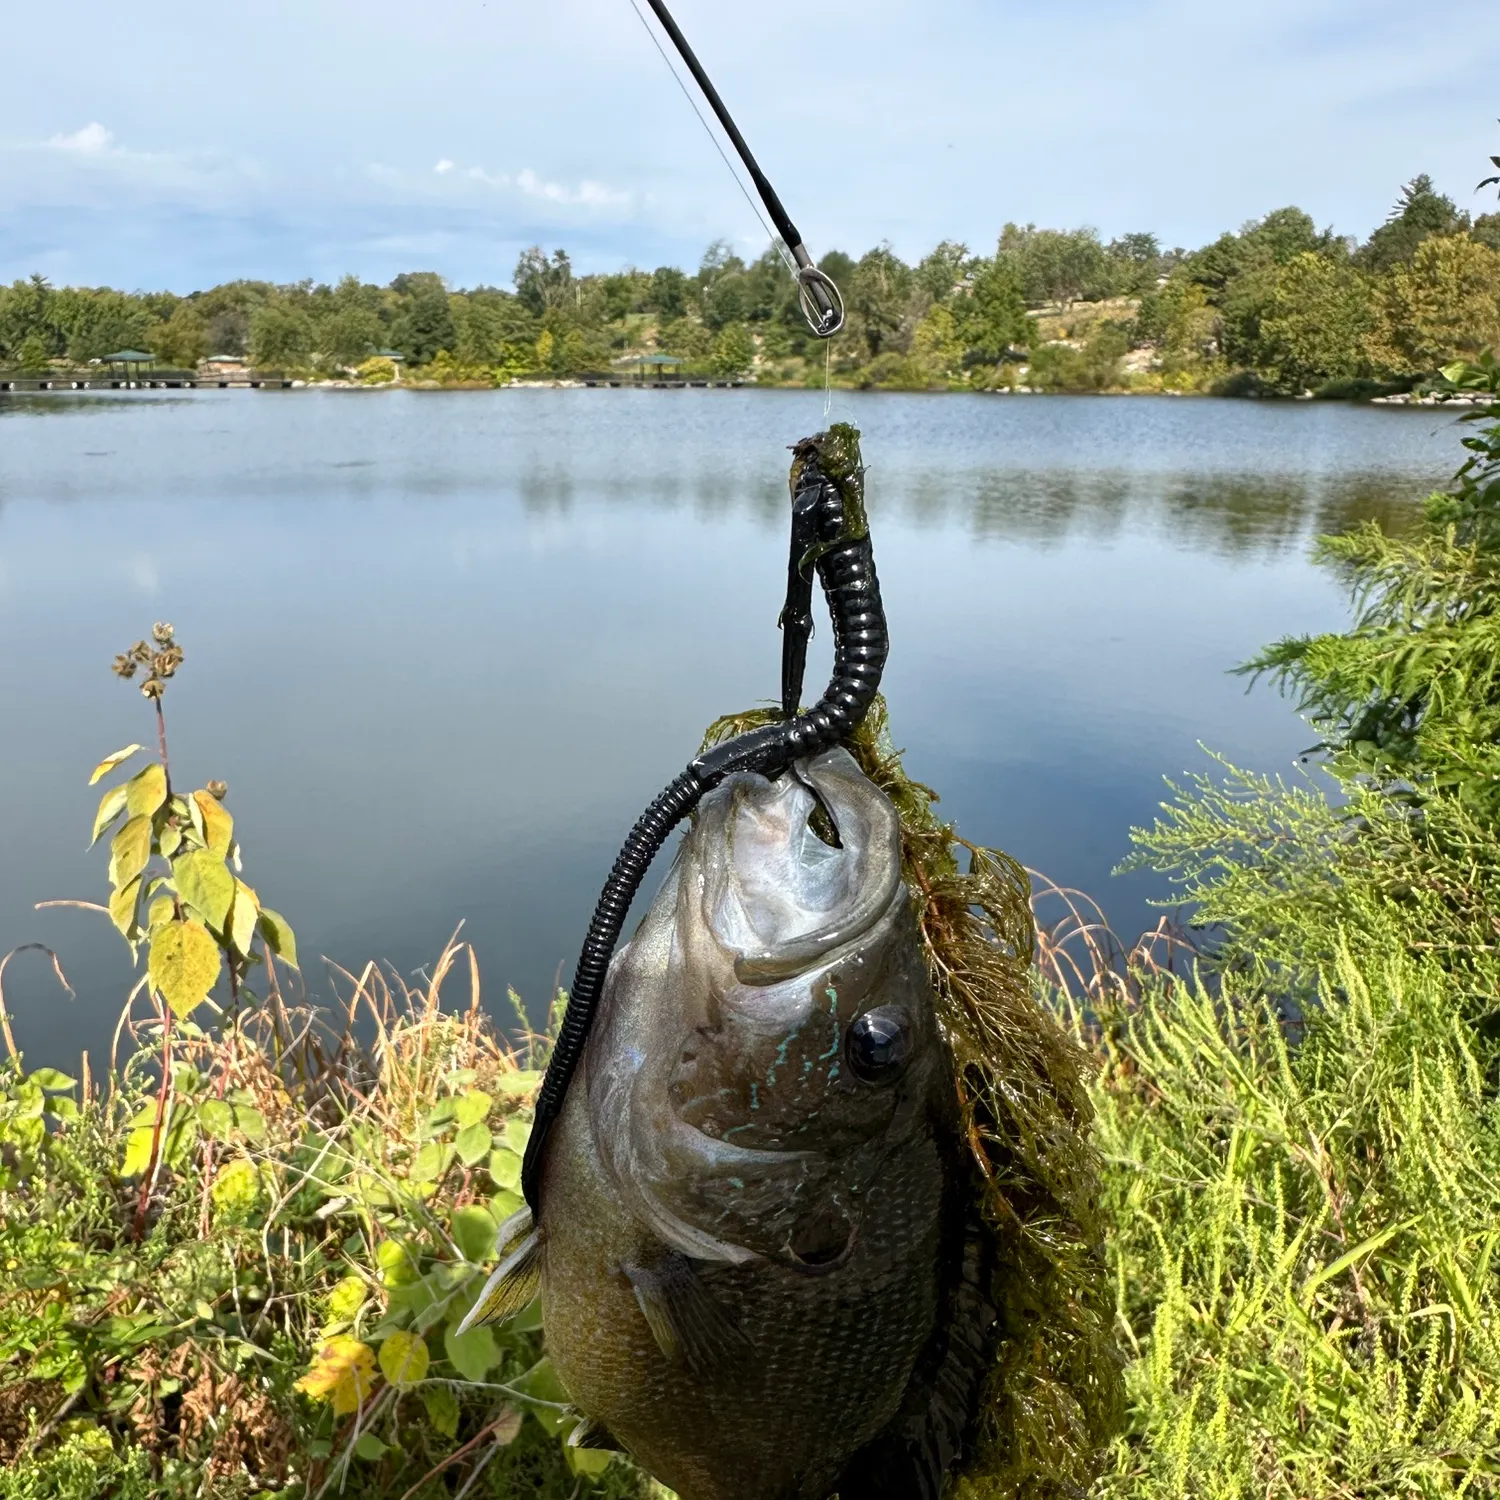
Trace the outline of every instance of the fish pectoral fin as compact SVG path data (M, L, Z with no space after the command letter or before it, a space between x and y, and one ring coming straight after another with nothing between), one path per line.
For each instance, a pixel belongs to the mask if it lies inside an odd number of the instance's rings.
M567 1437L565 1446L580 1449L598 1450L624 1452L623 1447L603 1425L586 1416L583 1416Z
M499 1239L501 1260L457 1330L461 1334L472 1328L501 1321L518 1313L531 1303L539 1290L541 1267L541 1240L529 1209L522 1209L501 1227Z
M669 1250L649 1267L628 1264L622 1267L634 1290L635 1297L655 1341L668 1361L702 1374L735 1359L743 1359L750 1351L750 1341L728 1312L710 1293L693 1261Z

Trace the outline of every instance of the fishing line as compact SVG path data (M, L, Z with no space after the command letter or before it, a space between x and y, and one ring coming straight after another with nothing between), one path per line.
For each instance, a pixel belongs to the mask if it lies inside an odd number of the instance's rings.
M782 238L771 225L761 207L747 187L719 138L712 128L693 94L681 76L667 51L636 0L630 0L631 5L646 32L724 163L732 178L783 261L794 277L798 275L798 267Z
M707 73L672 16L664 0L645 0L717 119L756 190L761 204L756 204L654 30L647 21L636 0L631 0L632 6L755 213L796 278L800 308L811 330L818 338L829 339L844 325L845 309L842 295L833 280L816 265L769 179L764 174ZM772 224L761 212L762 205Z

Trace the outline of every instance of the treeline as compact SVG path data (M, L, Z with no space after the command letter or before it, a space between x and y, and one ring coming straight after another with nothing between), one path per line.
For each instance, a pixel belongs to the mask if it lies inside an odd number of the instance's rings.
M1156 389L1340 393L1410 385L1449 362L1500 344L1500 213L1470 218L1424 176L1406 185L1388 220L1363 243L1322 229L1299 208L1280 209L1197 250L1163 250L1149 233L1104 242L1093 229L1062 231L1007 224L991 257L946 241L913 266L883 245L856 259L835 250L821 261L847 298L848 328L832 345L831 368L838 383L888 388ZM801 318L795 285L774 248L749 264L718 242L691 273L672 267L578 276L565 250L525 252L510 287L454 291L434 272L405 273L383 288L347 276L335 286L237 281L186 296L51 286L39 275L0 290L0 367L40 370L59 363L83 364L132 347L182 369L210 355L241 355L259 367L320 377L391 378L395 354L418 379L495 384L602 372L631 355L657 353L681 358L685 371L783 384L822 380L825 361Z

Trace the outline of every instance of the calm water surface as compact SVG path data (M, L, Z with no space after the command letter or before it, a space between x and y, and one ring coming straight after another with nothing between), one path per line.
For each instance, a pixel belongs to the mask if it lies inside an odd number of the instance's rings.
M163 618L174 622L189 657L166 705L177 780L226 779L252 885L297 925L310 989L325 990L320 954L353 969L378 956L409 972L432 960L460 919L478 952L492 1005L512 982L536 1009L561 969L565 977L618 842L643 806L690 758L708 721L776 694L785 549L787 444L822 425L822 398L799 393L528 391L466 394L221 392L0 398L0 622L7 666L0 735L0 950L28 941L56 948L79 995L62 999L33 954L11 963L4 989L30 1062L70 1065L83 1045L100 1055L131 977L127 953L102 916L32 906L52 896L103 899L106 857L83 849L95 798L84 783L99 754L152 733L145 701L108 673L109 659ZM1432 411L1196 401L875 396L843 398L833 413L864 428L875 544L895 643L887 683L896 738L963 832L1100 896L1121 931L1147 924L1153 880L1109 875L1162 796L1162 776L1210 768L1199 741L1261 770L1286 769L1310 735L1284 703L1227 671L1276 635L1337 627L1347 618L1340 590L1305 560L1312 537L1374 514L1395 525L1461 458L1457 431ZM827 672L826 630L808 680Z

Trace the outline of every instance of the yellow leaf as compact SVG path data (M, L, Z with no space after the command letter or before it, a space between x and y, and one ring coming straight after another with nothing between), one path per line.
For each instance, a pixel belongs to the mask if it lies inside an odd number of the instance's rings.
M316 1401L331 1401L336 1414L347 1415L357 1410L373 1388L375 1381L375 1355L370 1348L357 1339L345 1335L332 1338L319 1350L308 1372L295 1386Z
M176 915L176 905L171 896L159 896L152 900L148 909L147 928L153 930L167 922L174 920Z
M119 765L141 751L144 747L138 744L134 744L111 754L98 764L90 777L89 784L93 785Z
M141 888L141 877L137 877L125 886L114 891L111 895L109 903L109 913L114 924L123 935L129 938L135 925L136 907Z
M92 848L103 832L125 808L128 788L125 784L113 788L106 792L101 799L94 823L89 847Z
M121 1176L135 1176L146 1170L149 1163L150 1153L154 1130L150 1123L132 1129L127 1139L127 1147L121 1170Z
M233 828L233 818L221 802L205 789L193 793L193 798L202 821L205 841L208 847L221 856L227 856L232 842Z
M111 843L111 859L109 877L112 885L120 889L139 876L150 859L152 834L151 819L147 817L136 817L130 819L115 836Z
M173 922L158 930L152 938L148 962L151 983L178 1017L186 1018L208 995L218 978L221 966L221 952L207 929L197 922Z
M238 879L234 879L234 896L229 918L229 935L236 950L247 958L250 953L250 946L256 934L260 911L259 901L253 889Z
M391 1385L399 1387L415 1384L425 1379L430 1361L430 1355L424 1340L412 1333L398 1331L386 1338L382 1344L379 1355L379 1366Z
M127 806L131 817L153 817L167 800L168 792L166 773L160 764L154 763L147 766L126 784Z
M224 864L222 855L206 849L180 853L172 863L174 879L180 896L189 905L217 932L226 931L235 890L235 879Z

